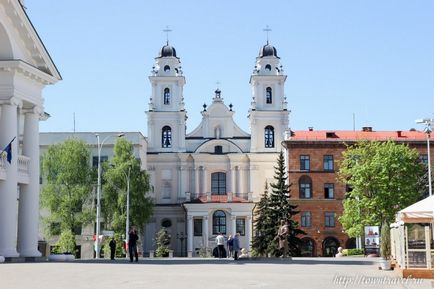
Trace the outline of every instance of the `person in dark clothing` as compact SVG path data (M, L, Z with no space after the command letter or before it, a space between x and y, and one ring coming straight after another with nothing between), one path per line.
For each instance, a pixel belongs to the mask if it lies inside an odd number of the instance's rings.
M115 239L114 238L113 236L109 244L110 250L110 259L113 260L115 259L116 243Z
M137 263L138 261L137 242L138 238L139 239L136 231L134 227L133 226L129 233L128 242L128 249L130 258L130 262L134 262L133 261L135 255L135 259Z

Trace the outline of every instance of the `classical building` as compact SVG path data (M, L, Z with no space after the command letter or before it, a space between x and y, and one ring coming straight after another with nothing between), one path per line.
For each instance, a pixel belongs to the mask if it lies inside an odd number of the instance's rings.
M161 48L149 79L152 86L152 92L147 113L148 131L148 148L147 161L156 205L154 216L145 229L144 251L154 250L154 234L163 227L171 234L171 246L176 255L196 256L200 249L216 247L214 241L217 233L221 232L227 236L240 232L241 247L249 248L252 234L252 211L254 207L254 200L259 198L266 181L272 181L277 157L284 134L288 127L288 111L284 93L285 75L275 48L268 43L261 48L253 71L250 77L250 83L252 90L251 103L248 115L250 123L250 133L244 131L238 127L233 118L235 112L231 104L227 106L224 101L223 94L218 88L209 106L204 105L201 124L187 134L186 129L187 113L184 106L183 88L186 82L175 48L167 44Z
M96 133L90 132L50 132L48 133L40 133L39 137L40 141L40 152L42 157L46 152L50 145L61 143L72 138L79 139L85 142L89 145L90 153L90 161L89 165L96 169L98 165L98 148L96 135L98 134L100 138L101 154L101 162L111 160L114 154L113 150L117 137L121 136L133 144L133 153L136 158L140 160L142 169L145 170L147 166L146 161L147 142L145 137L139 132L100 132ZM95 233L95 222L90 225L76 228L77 258L94 258L94 242L93 237ZM48 255L55 245L58 240L58 236L54 236L50 238L46 238L44 234L44 224L42 221L39 230L40 250L44 255ZM104 219L102 215L101 222L101 235L107 229L104 225ZM40 212L40 217L42 218L50 214L44 208ZM46 180L41 177L40 181L42 189L45 184ZM96 200L96 187L93 193L93 198ZM91 203L95 207L96 201Z
M42 96L42 91L45 86L56 83L61 77L25 11L20 1L16 0L0 1L0 150L11 144L12 157L9 161L4 153L0 156L0 255L7 257L38 257L41 253L37 250L38 242L39 188L39 122L48 116L44 112L44 100Z
M426 135L419 131L373 131L371 127L366 127L361 131L316 131L312 129L307 131L292 131L286 135L286 139L283 144L286 150L287 157L288 179L292 185L291 190L293 203L297 205L300 212L295 218L307 235L303 237L302 256L334 256L339 246L346 248L355 248L356 240L347 236L338 220L344 210L342 202L348 189L345 185L337 180L337 172L339 168L339 163L342 159L342 153L347 146L361 140L370 140L385 141L390 139L400 143L406 144L419 151L421 161L428 164L427 152ZM433 148L430 153L433 154Z

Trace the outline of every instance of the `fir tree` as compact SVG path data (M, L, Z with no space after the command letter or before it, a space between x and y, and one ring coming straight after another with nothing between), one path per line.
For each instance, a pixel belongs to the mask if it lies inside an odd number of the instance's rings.
M254 214L255 217L254 222L254 228L255 234L252 241L252 248L257 256L267 256L268 250L268 244L273 241L274 236L272 236L274 228L271 222L269 214L269 191L268 184L266 181L264 191L258 204L257 203L257 208Z
M283 152L281 151L277 160L277 166L275 167L275 173L274 178L275 182L271 184L272 191L269 200L269 210L268 214L271 221L271 226L274 230L270 230L272 234L272 241L268 243L268 251L274 256L279 256L278 241L274 239L277 235L280 224L280 220L285 220L288 222L289 232L288 241L289 249L288 253L292 256L296 256L300 254L300 240L297 236L301 234L305 234L302 230L298 229L298 223L292 217L300 212L296 210L297 206L290 203L290 186L292 185L287 182L287 177Z

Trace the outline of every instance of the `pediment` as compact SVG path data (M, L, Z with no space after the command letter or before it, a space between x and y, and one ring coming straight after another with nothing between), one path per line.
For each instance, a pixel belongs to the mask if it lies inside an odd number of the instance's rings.
M49 76L48 81L53 83L53 79L60 80L61 76L44 45L28 17L24 9L18 0L6 0L0 2L0 61L5 61L18 60L24 62Z
M229 140L223 139L213 139L215 140L210 140L202 144L196 149L195 153L216 153L216 146L220 146L222 150L220 154L235 153L242 153L242 149L233 142Z

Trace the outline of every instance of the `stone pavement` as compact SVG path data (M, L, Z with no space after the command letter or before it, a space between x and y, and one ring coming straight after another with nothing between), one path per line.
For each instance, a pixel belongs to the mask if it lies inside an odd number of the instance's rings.
M68 263L55 263L51 262L33 263L8 263L0 264L0 289L88 289L107 289L111 288L122 289L213 289L217 288L232 289L264 289L307 288L311 289L346 288L364 288L369 289L386 288L434 288L432 280L401 280L394 271L382 271L377 268L376 259L366 258L296 258L292 260L268 259L260 260L240 260L236 262L229 259L201 259L197 258L149 259L140 259L138 263L130 263L125 260L78 260Z

